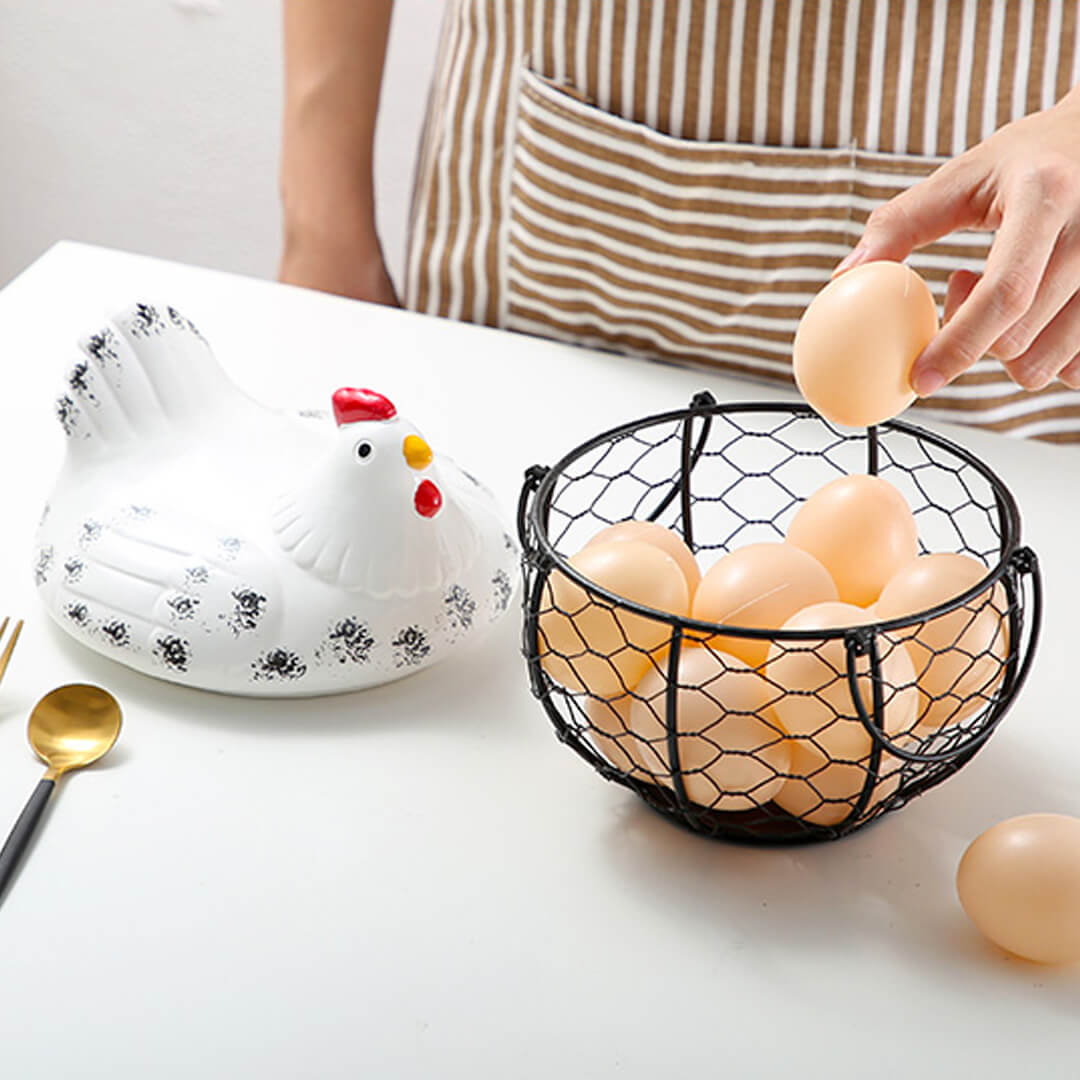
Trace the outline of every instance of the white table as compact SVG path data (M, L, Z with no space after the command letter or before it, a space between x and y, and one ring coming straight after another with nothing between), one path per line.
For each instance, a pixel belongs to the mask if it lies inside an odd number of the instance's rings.
M1080 452L966 432L958 437L999 471L1018 496L1048 584L1043 646L1027 690L986 749L961 773L899 813L838 843L782 850L747 849L689 835L652 814L627 791L601 780L557 740L528 688L515 617L461 659L375 691L335 698L269 703L211 695L155 682L81 649L52 627L36 602L29 569L31 534L64 447L51 402L76 336L137 295L162 296L195 319L236 381L270 404L322 404L338 384L383 387L435 444L484 477L511 514L526 465L552 462L585 437L624 420L681 405L706 384L722 399L777 398L776 390L98 249L61 243L0 294L3 588L0 609L29 619L0 697L0 833L13 821L41 772L25 743L25 714L43 692L62 681L96 681L114 690L125 708L126 728L111 757L62 784L38 840L0 910L0 1075L6 1078L428 1077L897 1076L1075 1077L1080 1015L1080 970L1045 969L1008 959L978 937L955 901L954 872L965 845L986 826L1019 812L1080 812L1080 716L1077 712Z

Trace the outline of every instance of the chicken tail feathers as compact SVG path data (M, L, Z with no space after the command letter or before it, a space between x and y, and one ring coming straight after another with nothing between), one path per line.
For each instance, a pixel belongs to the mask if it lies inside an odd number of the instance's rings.
M143 439L167 434L169 430L204 419L224 399L239 393L221 369L207 343L191 321L173 307L137 301L116 315L104 326L81 340L79 357L70 365L55 407L57 417L69 439L69 451L82 456L109 454Z

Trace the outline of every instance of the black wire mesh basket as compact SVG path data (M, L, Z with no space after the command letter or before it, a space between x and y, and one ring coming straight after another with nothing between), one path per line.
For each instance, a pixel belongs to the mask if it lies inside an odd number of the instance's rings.
M560 738L605 778L629 788L671 820L708 836L759 844L792 843L838 838L904 804L949 777L977 753L1002 719L1028 675L1038 640L1043 596L1036 555L1020 543L1020 518L1014 498L1000 479L974 455L944 437L899 420L863 431L840 430L801 404L719 404L705 391L686 409L649 417L597 435L552 466L528 469L518 512L525 582L523 644L532 686ZM782 540L798 508L828 481L858 472L881 476L902 492L918 523L920 553L960 553L981 562L986 574L959 596L910 616L828 629L759 629L706 622L641 606L590 581L567 561L605 527L627 520L653 521L680 534L703 567L747 543ZM768 662L749 669L729 654L734 639L756 640L768 647ZM605 647L582 626L606 625Z

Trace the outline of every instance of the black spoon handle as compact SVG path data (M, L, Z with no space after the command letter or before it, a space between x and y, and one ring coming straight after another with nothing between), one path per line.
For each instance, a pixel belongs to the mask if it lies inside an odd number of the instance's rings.
M55 785L55 781L51 779L42 779L35 788L9 835L0 853L0 899L13 875L23 854L33 835Z

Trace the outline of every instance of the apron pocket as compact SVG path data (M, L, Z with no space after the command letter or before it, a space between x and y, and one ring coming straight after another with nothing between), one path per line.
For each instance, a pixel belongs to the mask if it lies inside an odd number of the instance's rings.
M803 310L861 234L870 210L930 173L944 159L835 149L787 148L679 139L605 112L527 69L521 75L510 184L510 208L505 255L504 324L509 328L655 358L703 363L735 372L790 380L790 345ZM960 233L914 254L909 261L926 279L941 306L952 269L980 269L991 239L988 234Z

